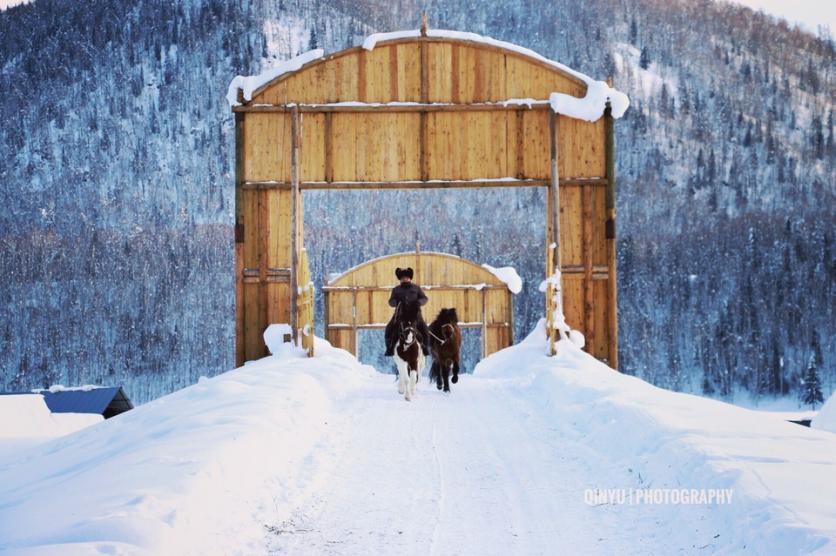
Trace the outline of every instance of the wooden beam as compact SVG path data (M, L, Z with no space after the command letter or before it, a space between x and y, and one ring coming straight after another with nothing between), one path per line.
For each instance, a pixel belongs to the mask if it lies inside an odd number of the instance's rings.
M464 188L519 187L551 187L551 180L527 178L517 179L499 178L495 179L469 180L413 180L391 181L299 181L299 190L380 190L403 189L441 189ZM292 186L291 182L267 181L247 181L242 184L242 189L247 190L279 189L290 190ZM606 186L608 181L604 178L566 178L558 180L560 186Z
M422 181L427 181L429 176L429 163L427 154L428 132L428 111L422 110L419 115L419 165L420 177ZM420 46L420 93L421 105L425 106L429 106L429 72L428 45L426 41L421 41Z
M351 324L353 349L352 352L355 356L355 357L359 355L358 335L357 318L357 290L352 290L352 322Z
M386 328L386 323L359 324L355 325L350 323L326 323L325 329L330 331L349 330L382 330ZM459 323L459 327L465 329L479 329L486 328L490 329L497 328L503 328L512 329L511 324L507 322L489 323L484 323L480 321Z
M333 337L329 334L329 330L326 324L330 321L329 312L330 294L325 291L323 300L324 306L323 304L324 321L326 325L324 332L325 339L333 345L335 344Z
M297 315L298 301L298 291L299 287L298 280L299 267L298 238L298 203L300 196L298 168L299 162L299 112L295 108L291 113L291 262L291 295L290 322L294 344L298 345Z
M536 100L528 104L521 104L514 102L447 103L412 102L368 103L359 102L355 103L305 104L260 104L237 106L232 109L236 113L259 112L268 112L289 113L295 108L301 113L411 113L452 112L517 111L542 111L549 110L550 106L546 100ZM428 85L426 92L422 83L422 95L428 94Z
M487 336L488 332L487 327L487 318L486 289L481 289L481 313L482 317L481 338L481 357L484 358L487 356Z
M246 357L244 335L244 290L243 281L244 259L244 227L243 204L244 164L244 135L245 115L238 112L235 116L236 133L235 138L236 143L235 166L235 224L234 233L235 255L235 317L236 321L235 356L236 367L244 364Z
M431 291L452 291L475 290L506 290L509 288L505 285L488 285L478 284L470 285L465 284L461 285L421 285L422 290ZM394 286L326 286L321 287L321 291L328 292L348 292L352 291L383 292L387 292L392 290Z
M562 269L561 259L559 213L560 212L559 187L558 158L557 136L558 130L558 116L554 111L550 111L549 128L550 162L550 182L551 212L549 216L553 239L551 254L551 268L547 277L551 275L554 268ZM557 290L555 297L555 307L559 313L563 314L562 291L562 280L556 286ZM551 355L555 355L554 343L556 339L555 329L549 329Z
M606 199L607 218L605 231L607 247L607 255L609 267L609 298L608 302L609 340L609 365L617 371L619 367L618 350L618 323L617 300L617 264L616 241L616 216L615 193L616 182L615 161L615 143L614 122L611 105L608 100L604 114L605 122L605 162L607 182Z

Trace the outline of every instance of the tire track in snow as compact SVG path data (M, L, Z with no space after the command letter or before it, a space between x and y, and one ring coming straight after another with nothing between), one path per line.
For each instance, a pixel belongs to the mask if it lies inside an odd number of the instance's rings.
M682 553L683 548L671 541L670 527L685 523L658 509L620 506L589 507L583 502L584 489L598 486L603 469L618 475L619 465L602 449L590 446L565 423L552 423L526 393L505 381L493 381L465 375L449 396L424 385L412 402L405 402L387 376L370 378L368 387L350 396L337 408L346 420L328 432L335 437L323 444L319 457L312 458L311 483L320 489L300 502L288 520L297 528L290 534L267 535L267 551L279 554L387 555L509 555Z
M439 493L437 505L437 509L436 522L434 528L429 552L430 556L434 556L436 552L440 530L445 516L446 498L446 491L444 467L441 459L439 456L437 436L437 420L434 419L432 426L432 445L433 455L438 477ZM437 401L433 400L433 409L432 414L437 419Z

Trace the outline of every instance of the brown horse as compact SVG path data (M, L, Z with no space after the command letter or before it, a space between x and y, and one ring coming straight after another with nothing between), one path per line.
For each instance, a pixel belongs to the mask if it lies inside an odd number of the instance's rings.
M430 381L435 380L437 388L449 393L450 374L452 370L452 382L457 384L460 367L461 332L458 323L458 318L455 308L443 308L429 327L431 347L433 362L430 372Z

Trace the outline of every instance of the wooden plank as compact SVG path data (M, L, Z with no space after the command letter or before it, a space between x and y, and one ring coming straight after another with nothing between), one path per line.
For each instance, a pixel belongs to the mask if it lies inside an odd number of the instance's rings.
M615 142L614 123L610 103L607 102L604 116L605 122L605 138L607 190L606 199L607 216L606 227L606 239L608 248L609 278L608 314L609 328L609 365L617 371L619 367L618 352L617 285L616 232L615 224L616 218L615 191L616 183L615 160Z
M253 192L257 197L257 217L258 221L257 228L258 240L258 272L259 282L258 295L260 299L260 320L263 328L270 324L269 316L271 311L269 300L267 282L267 269L269 265L270 231L270 216L269 200L268 195L272 192L264 191Z
M244 298L246 319L244 323L245 360L252 360L260 358L264 355L264 344L262 335L264 330L265 325L262 320L263 313L261 309L262 299L261 291L263 287L261 283L244 283Z
M297 215L300 195L299 184L299 112L295 109L291 114L291 262L290 320L293 342L298 345L297 315L298 293L299 286L298 279L299 268L298 263L298 252L299 242L297 221L301 215Z
M524 111L518 111L514 113L515 131L514 135L515 141L515 176L519 179L523 179L525 176L525 166L524 162L525 158L525 140L524 117Z
M308 114L299 116L299 135L298 139L300 148L304 147L304 156L298 160L298 178L300 182L307 181L322 181L326 180L325 173L326 159L325 150L325 114Z
M289 147L289 137L288 116L284 114L248 114L246 118L246 124L243 129L244 141L244 179L248 181L271 180L289 180L289 168L287 161L286 151Z
M236 314L235 363L236 367L242 366L246 359L244 331L246 313L245 312L244 287L243 278L243 242L235 242L235 292Z
M583 332L587 340L586 351L592 353L595 340L596 327L593 309L594 301L593 292L593 229L594 219L593 192L592 188L582 186L582 208L581 212L583 224L582 239L582 255L584 271L583 290Z
M366 102L367 98L366 83L367 85L366 72L366 61L367 51L363 50L357 55L357 95L357 99L361 102Z
M392 101L401 101L406 100L401 97L399 89L399 77L398 48L392 45L389 49L389 66L388 70L389 76L389 99Z
M331 182L334 180L333 142L333 132L332 127L333 113L326 113L324 121L324 147L323 145L325 160L325 182Z

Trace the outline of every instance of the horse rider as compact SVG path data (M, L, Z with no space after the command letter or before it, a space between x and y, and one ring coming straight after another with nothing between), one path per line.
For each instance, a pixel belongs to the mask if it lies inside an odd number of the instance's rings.
M413 268L403 269L397 267L395 273L401 284L394 287L388 302L390 306L397 309L386 326L385 333L386 351L384 356L393 357L395 344L398 336L396 328L399 321L399 314L405 309L416 312L415 326L421 337L421 345L424 356L429 356L429 333L428 328L421 314L420 307L426 304L428 299L420 287L412 282L413 274Z

